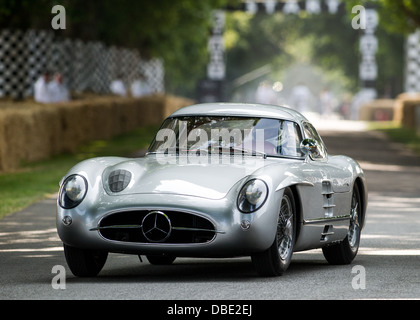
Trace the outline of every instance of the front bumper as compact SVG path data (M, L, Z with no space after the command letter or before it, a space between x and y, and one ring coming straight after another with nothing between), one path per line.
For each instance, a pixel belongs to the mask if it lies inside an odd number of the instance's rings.
M273 198L280 197L279 193L273 193L259 210L250 214L241 213L236 206L236 198L231 199L225 198L218 200L214 200L191 196L167 194L137 194L117 196L102 194L99 201L95 199L87 199L77 207L69 210L64 209L58 206L57 219L57 230L62 241L69 246L113 252L139 254L165 254L183 257L225 257L244 256L263 251L270 247L275 238L276 224L280 202ZM99 229L102 219L117 212L134 212L136 211L150 212L155 211L163 212L167 211L187 213L207 219L214 225L215 233L211 240L203 243L134 242L118 241L105 238ZM67 222L69 217L72 221L70 225L65 225L62 220L66 218ZM248 230L243 227L245 221L249 223ZM143 232L140 228L137 232Z

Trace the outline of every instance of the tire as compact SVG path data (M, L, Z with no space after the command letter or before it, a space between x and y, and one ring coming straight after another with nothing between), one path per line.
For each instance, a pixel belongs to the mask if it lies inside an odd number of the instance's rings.
M92 250L82 249L69 246L64 244L64 251L66 260L69 267L71 271L75 276L80 277L93 277L97 276L104 266L108 256L108 252Z
M338 243L327 246L322 249L325 258L330 264L335 265L342 265L349 264L353 261L357 254L359 247L360 243L361 229L361 211L362 206L360 193L356 184L353 190L350 213L350 223L348 233L345 239Z
M280 210L277 221L277 230L274 241L270 248L263 252L251 256L254 267L260 276L268 277L281 276L288 268L292 258L295 243L296 233L296 207L294 197L292 191L288 188L286 188L281 201Z
M172 256L161 255L161 256L146 255L146 257L150 264L155 265L170 265L175 261L176 257Z

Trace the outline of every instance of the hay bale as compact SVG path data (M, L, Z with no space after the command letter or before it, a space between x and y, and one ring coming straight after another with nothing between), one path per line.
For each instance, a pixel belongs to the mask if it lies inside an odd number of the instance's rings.
M394 117L394 110L395 100L391 99L378 99L370 102L366 104L361 106L359 113L359 120L366 121L391 121Z
M171 96L155 95L140 98L98 97L91 97L85 100L77 100L58 104L44 105L33 102L16 103L0 107L0 172L10 171L18 168L22 161L37 161L65 152L75 152L82 143L100 139L108 139L120 134L128 132L142 126L159 124L171 113L181 107L192 104L191 100Z
M403 127L416 128L420 125L416 123L416 108L420 106L420 94L410 94L406 93L398 96L395 104L395 108L394 121L399 122Z

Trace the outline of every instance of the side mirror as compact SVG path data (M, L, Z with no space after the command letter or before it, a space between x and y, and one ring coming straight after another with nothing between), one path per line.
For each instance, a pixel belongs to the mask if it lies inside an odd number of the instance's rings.
M300 148L302 152L303 152L306 157L307 162L308 161L310 156L312 156L317 157L319 153L318 152L318 147L317 142L313 139L308 138L301 141Z

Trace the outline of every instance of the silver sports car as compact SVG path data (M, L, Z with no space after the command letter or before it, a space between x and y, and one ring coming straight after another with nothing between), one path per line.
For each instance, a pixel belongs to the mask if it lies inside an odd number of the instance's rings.
M109 252L145 255L151 264L170 264L178 257L227 257L250 256L257 272L263 276L279 276L289 267L293 252L321 248L327 261L332 264L350 264L358 252L361 233L365 221L368 197L365 176L359 164L349 157L328 155L324 142L315 129L304 116L290 108L266 105L265 104L199 104L180 109L166 119L151 144L145 157L139 158L103 157L83 161L71 169L60 183L57 218L58 234L63 242L66 261L75 276L95 276L102 270Z

